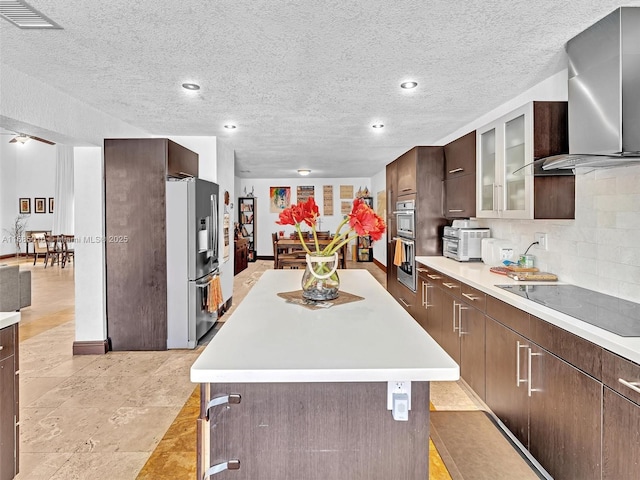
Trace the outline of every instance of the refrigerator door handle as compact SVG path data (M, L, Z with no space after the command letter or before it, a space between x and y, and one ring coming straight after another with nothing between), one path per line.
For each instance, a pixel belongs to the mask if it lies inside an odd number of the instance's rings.
M213 193L210 198L211 206L211 246L210 256L216 261L218 257L218 216L217 195Z

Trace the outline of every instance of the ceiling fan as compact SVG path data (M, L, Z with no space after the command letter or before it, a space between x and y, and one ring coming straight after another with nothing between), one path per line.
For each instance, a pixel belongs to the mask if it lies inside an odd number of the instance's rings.
M0 135L9 135L13 137L9 141L9 143L19 143L23 144L30 140L35 140L47 144L51 145L55 145L55 143L45 139L38 137L24 134L20 133L0 132Z

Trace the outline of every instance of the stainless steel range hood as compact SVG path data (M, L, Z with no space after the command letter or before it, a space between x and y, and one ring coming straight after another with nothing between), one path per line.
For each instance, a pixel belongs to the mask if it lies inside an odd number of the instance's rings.
M568 104L569 134L569 154L545 158L542 166L542 170L573 169L579 174L598 168L608 168L632 164L640 164L640 7L621 7L569 41L566 46L569 62Z

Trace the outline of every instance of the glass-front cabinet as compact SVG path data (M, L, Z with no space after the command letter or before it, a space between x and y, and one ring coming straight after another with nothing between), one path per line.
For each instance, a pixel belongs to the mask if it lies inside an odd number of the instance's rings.
M492 218L533 218L533 125L533 103L529 103L522 107L477 130L477 217Z

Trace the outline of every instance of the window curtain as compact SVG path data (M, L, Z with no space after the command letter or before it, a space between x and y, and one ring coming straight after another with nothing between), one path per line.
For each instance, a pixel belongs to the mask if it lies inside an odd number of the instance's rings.
M74 234L74 151L72 146L60 145L56 145L56 172L53 223L52 234Z

